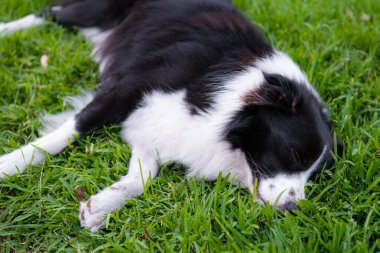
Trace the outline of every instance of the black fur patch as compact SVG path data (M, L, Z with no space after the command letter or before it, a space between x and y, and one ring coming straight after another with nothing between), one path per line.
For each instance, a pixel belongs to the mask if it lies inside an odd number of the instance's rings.
M190 112L195 113L205 111L212 106L211 98L214 92L223 89L221 79L240 71L249 63L259 57L264 57L272 53L272 48L266 41L258 29L243 17L228 1L205 0L167 0L121 1L128 7L127 11L119 13L114 1L84 0L64 7L72 9L73 14L60 18L56 15L56 20L66 25L87 26L94 24L116 24L126 12L125 18L108 39L102 55L107 57L108 63L101 77L101 87L93 102L86 107L77 117L78 122L77 129L84 134L93 130L104 124L122 122L139 104L143 95L154 90L169 92L185 89ZM88 1L92 1L94 6L86 9L86 15L79 15ZM104 17L115 17L114 22Z

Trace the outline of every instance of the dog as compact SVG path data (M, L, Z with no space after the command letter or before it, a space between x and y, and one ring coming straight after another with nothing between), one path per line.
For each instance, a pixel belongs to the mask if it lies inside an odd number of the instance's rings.
M320 97L298 65L286 54L273 48L267 41L257 27L251 24L228 0L66 0L59 1L47 10L0 26L0 32L3 36L33 26L45 24L48 19L68 27L78 27L93 44L93 55L99 66L100 84L96 93L86 93L70 100L75 110L48 117L44 121L45 129L41 137L33 142L0 157L0 179L23 172L28 165L36 165L44 161L48 154L55 155L75 140L74 135L84 136L107 124L121 124L121 137L133 148L127 174L117 182L80 203L79 218L81 226L95 232L102 227L106 215L124 206L126 200L142 195L146 181L157 176L160 164L176 161L188 167L187 176L214 180L221 174L255 194L258 202L267 203L281 210L293 210L297 208L296 201L305 198L304 187L309 178L334 163L333 151L341 148L340 142L336 140L327 111Z

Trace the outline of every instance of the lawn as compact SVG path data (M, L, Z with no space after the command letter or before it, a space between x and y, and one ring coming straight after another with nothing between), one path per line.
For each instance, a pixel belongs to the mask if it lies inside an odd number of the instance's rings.
M293 59L300 64L318 90L331 111L334 126L345 147L344 154L331 170L324 171L320 177L307 185L307 200L300 201L300 210L293 213L281 213L253 202L247 191L227 183L224 178L212 183L187 179L182 166L175 164L162 166L160 175L140 198L128 202L128 206L107 217L107 226L95 234L80 228L77 217L78 201L74 192L75 188L84 187L90 195L109 185L127 171L126 166L130 157L130 149L118 135L119 128L115 126L104 127L92 135L80 139L59 155L50 157L42 165L29 168L22 174L0 183L0 252L197 252L380 252L380 10L380 1L370 0L315 1L293 0L235 0L236 4L252 21L256 22L276 47L290 54ZM97 66L90 58L90 45L78 34L50 22L45 26L28 30L0 39L0 154L7 153L37 137L40 125L38 119L44 112L54 113L67 109L62 97L78 94L83 89L94 90L97 83ZM0 0L0 22L6 22L40 10L49 4L47 0ZM45 54L50 58L48 68L41 67L40 57Z

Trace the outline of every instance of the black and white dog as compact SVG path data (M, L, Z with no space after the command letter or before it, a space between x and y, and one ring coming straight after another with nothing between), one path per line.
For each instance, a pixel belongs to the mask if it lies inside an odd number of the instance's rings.
M189 176L214 180L221 174L253 192L254 180L258 180L258 201L268 202L280 209L291 210L296 208L296 201L305 197L304 185L311 176L333 162L334 135L320 97L299 67L285 54L271 47L257 28L236 10L228 0L64 0L40 15L31 15L16 21L0 24L1 35L44 23L47 17L63 25L81 27L84 35L93 42L95 60L99 63L100 79L101 84L96 94L87 93L81 97L70 99L76 110L49 117L47 131L36 141L0 157L0 179L23 171L29 165L35 165L43 162L47 153L55 155L67 146L68 140L74 141L74 135L85 135L106 124L122 124L121 135L133 149L127 176L80 204L79 218L82 226L97 231L103 224L104 216L125 205L125 200L139 196L147 179L156 177L161 163L178 162L187 166Z

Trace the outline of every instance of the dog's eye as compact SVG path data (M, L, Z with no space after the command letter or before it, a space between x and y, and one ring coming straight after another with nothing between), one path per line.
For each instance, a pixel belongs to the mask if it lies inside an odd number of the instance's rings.
M301 161L301 159L299 154L295 148L290 149L292 150L292 154L294 159L298 165Z

